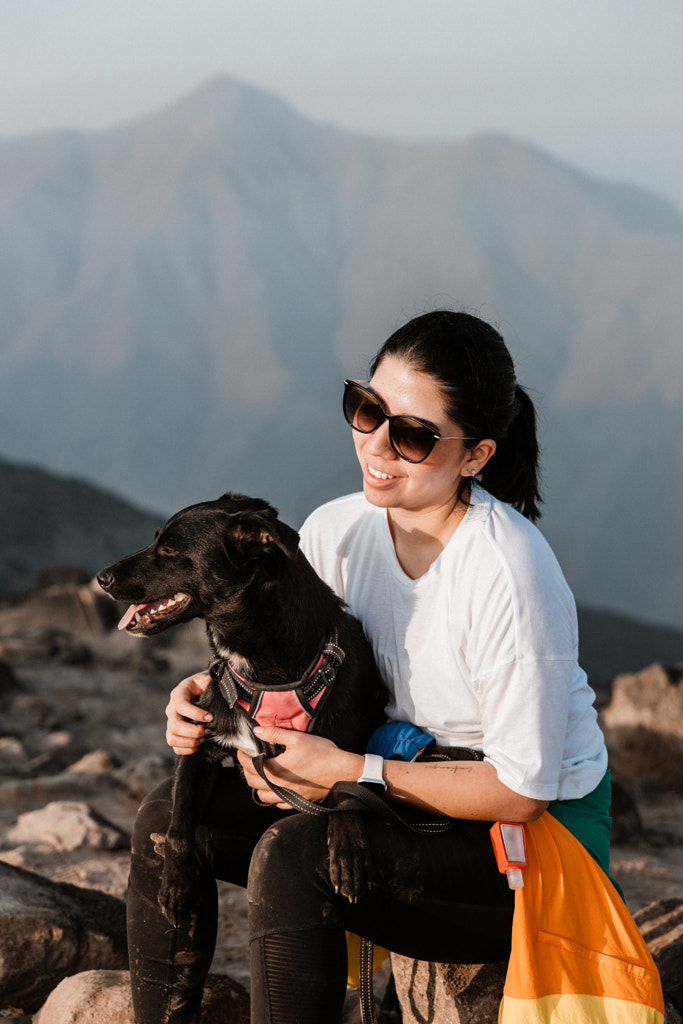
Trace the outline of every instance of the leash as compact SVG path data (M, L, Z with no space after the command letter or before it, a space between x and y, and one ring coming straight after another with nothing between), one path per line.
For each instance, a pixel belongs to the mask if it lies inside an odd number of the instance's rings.
M319 816L351 811L373 812L386 820L397 822L415 832L423 834L438 834L447 831L451 826L450 820L434 818L430 821L412 823L405 820L395 809L376 793L355 782L337 781L331 789L330 795L344 795L344 800L332 807L313 802L267 778L264 767L265 754L260 754L252 759L257 772L275 794L298 811ZM360 936L359 982L359 993L362 1024L377 1024L373 988L373 941Z
M300 680L272 687L246 681L231 665L226 657L211 665L210 672L231 710L239 706L253 725L259 723L259 718L272 717L275 723L289 713L289 726L302 731L308 730L323 701L327 698L345 657L345 651L339 646L337 630L325 644ZM375 794L355 783L346 784L351 788L342 804L332 808L327 808L301 797L293 791L277 785L267 778L263 764L265 754L261 753L252 759L259 775L280 798L302 813L326 815L332 811L351 810L371 810L377 813L387 809L387 805ZM376 1024L376 1018L373 989L373 942L360 937L359 980L361 1024ZM393 816L402 822L400 816L393 812ZM255 802L261 802L253 791Z
M336 630L329 641L324 644L301 680L273 687L247 681L235 671L226 657L215 663L210 670L230 708L240 707L253 725L266 715L276 724L289 714L289 726L304 732L309 729L321 704L327 697L346 655L338 642L338 634ZM358 783L341 781L335 783L330 792L338 802L332 807L313 802L269 779L264 768L265 753L261 753L252 758L256 771L280 800L300 812L320 816L341 812L371 812L421 834L440 834L452 827L450 820L437 818L417 823L407 821L379 795ZM373 942L361 936L360 941L359 984L361 1024L377 1024L373 988ZM259 802L254 790L254 799Z
M421 822L412 823L403 818L393 807L377 794L356 782L346 781L337 781L330 790L330 795L344 794L345 798L342 802L332 807L311 801L288 788L278 785L266 776L263 763L266 754L258 754L253 759L254 767L259 775L279 798L300 812L323 816L333 813L353 811L370 811L387 820L396 822L417 833L426 834L439 834L451 829L451 820L437 818Z

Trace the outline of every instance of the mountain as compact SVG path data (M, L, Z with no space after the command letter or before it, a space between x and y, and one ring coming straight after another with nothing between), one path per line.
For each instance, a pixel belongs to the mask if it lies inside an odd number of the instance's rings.
M134 124L98 134L61 133L0 142L0 452L92 480L145 506L172 510L231 489L271 499L295 526L316 503L360 485L347 429L339 412L341 379L364 373L369 358L392 329L415 313L443 305L477 311L500 326L517 361L519 380L531 387L541 415L547 500L542 524L580 601L656 622L678 624L683 619L683 563L678 552L683 491L681 333L683 318L683 215L657 197L633 187L601 181L515 140L485 135L445 145L405 144L358 136L308 121L277 99L223 78Z
M0 601L29 586L42 573L59 570L81 570L91 576L108 564L150 542L156 529L166 517L141 510L115 495L82 481L43 471L35 467L0 460Z

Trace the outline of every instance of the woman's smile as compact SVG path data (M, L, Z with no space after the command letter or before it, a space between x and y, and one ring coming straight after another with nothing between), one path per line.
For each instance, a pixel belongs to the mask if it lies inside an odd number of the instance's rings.
M374 480L381 481L394 480L398 478L396 476L380 470L368 463L367 466L367 471Z

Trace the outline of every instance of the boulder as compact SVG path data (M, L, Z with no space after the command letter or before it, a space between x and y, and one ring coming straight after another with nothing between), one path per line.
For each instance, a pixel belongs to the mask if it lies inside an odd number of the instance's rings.
M119 762L106 750L98 749L89 751L73 763L68 766L68 773L89 772L98 772L105 773L115 771L119 766Z
M56 661L66 665L89 665L94 658L90 647L69 630L60 627L31 623L30 625L17 627L11 632L4 635L2 639L2 652L18 661Z
M15 812L39 809L54 801L75 801L98 802L114 798L118 795L128 795L128 786L112 772L99 772L81 771L79 772L63 772L56 775L48 775L32 779L14 779L0 783L0 805L5 809L15 808Z
M4 659L0 657L0 707L4 708L8 701L14 698L17 692L23 688L14 671L10 663ZM0 637L0 651L2 651L2 640Z
M497 1024L499 1008L508 962L471 965L433 963L415 960L392 953L391 958L397 996L401 1006L403 1024L422 1024L426 1021L437 1021L441 1024Z
M610 812L612 818L611 833L611 843L625 845L642 842L645 836L645 832L642 820L635 797L630 788L617 780L612 780L612 798Z
M668 1001L683 1015L683 899L670 899L653 903L634 914L634 918L646 941L660 973L663 991ZM667 1010L667 1023L671 1015Z
M174 758L171 751L170 756L162 753L152 753L130 760L119 769L117 776L127 784L130 796L141 801L157 785L174 773Z
M600 721L609 751L611 768L617 778L651 783L673 789L683 787L683 665L669 666L654 664L638 673L618 675L612 683L612 700L600 713Z
M62 569L48 570L40 574L29 587L10 596L0 607L6 627L19 629L32 626L51 627L70 633L95 634L114 627L120 615L120 607L103 593L96 581L89 579L88 575L80 569Z
M47 844L60 851L73 851L85 846L100 850L128 849L129 845L128 835L101 815L86 803L81 801L53 801L42 808L19 815L16 825L8 831L6 837L11 844L36 843Z
M128 1024L133 1024L133 1014L129 972L120 970L90 970L65 979L55 988L33 1020L35 1024ZM206 982L199 1024L249 1024L249 995L243 987L226 976L209 975Z
M66 883L58 883L18 867L0 863L0 1005L21 1007L27 1012L35 1012L61 980L70 975L92 969L127 968L125 909L123 901L99 891L86 889Z

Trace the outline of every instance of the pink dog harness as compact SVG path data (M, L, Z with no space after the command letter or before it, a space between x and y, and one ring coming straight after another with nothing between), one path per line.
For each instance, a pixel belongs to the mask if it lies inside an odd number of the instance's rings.
M227 659L223 659L212 668L212 674L218 681L222 693L231 708L238 704L253 722L265 727L271 725L298 731L308 731L321 704L328 695L345 656L344 651L338 646L338 635L336 631L329 641L323 644L314 661L301 680L275 687L260 686L257 682L248 682L234 670Z

